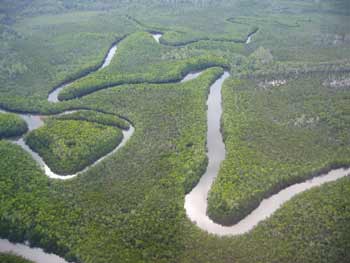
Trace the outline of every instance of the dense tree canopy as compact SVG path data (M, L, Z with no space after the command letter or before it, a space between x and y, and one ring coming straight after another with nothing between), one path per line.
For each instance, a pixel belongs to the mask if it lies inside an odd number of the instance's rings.
M29 133L26 137L26 142L34 151L39 153L51 169L58 174L73 174L81 170L101 157L113 150L121 141L123 136L120 130L100 124L85 121L67 120L50 120L42 127Z
M19 136L27 132L28 128L26 122L19 117L13 114L9 114L1 113L0 111L0 139Z
M223 66L232 76L224 83L222 129L228 154L209 196L209 213L212 218L226 224L236 222L256 207L260 200L286 186L335 167L349 165L349 107L350 31L348 0L299 1L285 0L179 1L145 0L129 1L35 0L7 1L0 2L0 107L17 112L29 112L42 115L57 114L70 110L77 112L48 118L44 126L28 134L27 141L56 172L67 174L79 171L114 148L120 141L128 120L136 129L126 146L70 181L50 180L27 152L9 141L0 140L0 237L19 242L28 240L34 245L78 263L132 262L183 263L198 262L239 262L328 263L349 262L350 180L345 178L298 195L248 234L223 238L207 234L196 227L185 215L184 196L197 184L206 167L207 98L210 85L223 73ZM24 123L14 115L0 114L0 129L19 131ZM48 94L58 86L76 79L59 94L64 101L55 104L47 101ZM109 67L97 71L110 47L117 42L119 47ZM183 83L177 83L188 72L206 69L197 79ZM163 33L158 44L152 37L150 32ZM246 44L247 36L254 32L252 41Z

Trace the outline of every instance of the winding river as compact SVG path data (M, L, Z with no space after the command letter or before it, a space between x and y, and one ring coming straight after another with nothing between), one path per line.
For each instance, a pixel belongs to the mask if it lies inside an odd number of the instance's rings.
M206 171L199 182L185 198L184 208L189 219L201 229L209 233L222 236L231 235L238 235L246 233L253 229L257 224L270 216L286 202L291 199L296 195L313 187L319 186L325 183L334 181L350 174L350 169L338 169L330 171L329 173L318 176L304 182L292 185L282 190L276 194L262 201L259 206L243 219L236 224L231 226L223 226L214 222L207 215L207 202L208 194L214 181L218 174L222 162L225 158L226 152L220 128L220 123L222 111L222 105L221 90L223 82L229 77L229 73L225 72L211 87L207 102L208 109L207 114L207 147L208 165Z
M258 223L270 216L283 204L296 195L313 187L342 178L350 174L350 169L339 169L333 170L327 174L321 175L302 183L295 184L262 201L258 207L242 220L236 224L228 227L220 225L212 221L206 214L208 194L215 179L218 174L222 161L224 161L226 153L225 147L220 129L220 123L222 112L222 106L221 89L225 80L230 76L226 71L222 76L213 83L211 87L207 102L208 107L207 116L207 154L209 162L206 171L199 182L185 198L184 208L189 219L201 229L210 233L222 236L227 235L237 235L246 233L253 229ZM65 260L55 255L46 253L42 249L36 248L32 248L23 244L14 244L4 239L0 239L0 252L13 252L33 261L40 263L67 263ZM33 158L43 167L45 174L51 178L64 180L73 178L78 175L62 176L53 173L38 154L32 151L22 138L14 142L30 153ZM30 131L41 127L43 124L42 116L39 115L19 114L27 123ZM130 125L130 129L122 132L124 136L121 143L111 152L80 172L79 173L83 172L117 151L127 143L134 131L134 127ZM102 65L98 70L108 66L113 58L117 50L117 45L113 45L106 56ZM59 102L58 97L59 92L73 82L70 82L59 87L51 92L48 97L49 101L55 103ZM198 77L202 72L193 72L186 75L180 82L189 81ZM154 39L158 42L162 34L153 34ZM249 35L246 44L250 43L252 35Z
M25 142L23 138L16 140L15 143L20 146L31 155L36 162L42 167L46 175L50 178L55 179L66 180L71 179L77 176L77 175L86 171L108 157L113 154L126 144L131 137L134 132L135 128L129 123L130 128L127 130L122 130L123 138L121 142L110 152L97 160L92 164L86 167L82 170L74 174L68 175L60 175L53 172L50 168L38 154L32 150L30 148ZM44 125L43 121L42 116L38 115L26 114L18 114L24 120L25 120L28 126L29 132L35 129L39 128ZM70 82L63 84L51 91L48 96L48 101L54 103L59 103L58 94L65 88L72 84L75 80ZM103 61L101 65L96 71L101 70L109 65L116 53L117 49L117 44L114 44L109 50ZM74 111L66 111L64 112L57 115L59 115L76 112ZM7 112L9 111L1 110L3 112Z
M61 175L54 173L44 161L39 154L30 149L30 148L24 141L23 137L12 141L16 144L20 146L32 156L32 157L42 168L47 176L52 179L66 180L71 179L86 171L111 155L117 152L120 148L124 146L134 133L135 129L129 121L129 130L123 130L123 138L121 142L114 150L99 159L92 164L83 169L83 170L71 175ZM23 256L23 257L38 263L67 263L64 259L56 255L45 253L41 248L31 248L26 244L12 243L5 239L0 239L0 252L11 252ZM18 114L27 124L28 128L28 132L32 131L41 127L44 125L43 116L41 115L25 114ZM72 81L61 85L48 94L48 102L57 103L59 102L58 96L60 92L75 81ZM104 59L103 63L96 71L100 70L108 66L111 62L117 51L117 45L115 44L110 49ZM200 72L188 73L180 82L182 83L194 79L200 75ZM162 34L151 34L158 43ZM72 113L76 111L65 111L57 115ZM13 113L10 111L0 109L0 112L7 113Z
M126 144L132 135L135 129L129 124L130 126L128 130L122 130L123 138L121 142L110 152L97 160L93 163L86 167L82 170L74 174L68 175L61 175L54 173L40 156L40 155L32 150L25 142L23 138L19 139L13 142L20 146L31 155L36 162L42 167L45 173L49 178L54 179L66 180L71 179L77 176L77 175L86 171L108 157L113 154ZM29 128L29 132L44 125L44 123L41 116L35 115L20 115L26 122ZM71 113L75 111L70 111L66 113Z
M73 80L73 81L66 83L63 84L51 91L48 96L48 101L54 103L60 102L59 101L58 96L61 91L65 88L72 84L72 83L76 81L77 80ZM103 61L102 65L95 71L97 71L101 70L108 66L111 62L116 53L117 49L117 44L114 44L109 50ZM91 73L90 71L89 75Z
M50 178L64 180L71 179L77 176L77 175L86 171L114 153L124 146L134 133L135 128L129 122L129 129L122 131L123 135L123 139L116 148L109 153L77 173L70 175L59 175L53 172L40 156L29 147L25 142L23 138L19 138L13 142L20 146L31 155L34 160L42 167L46 175ZM5 239L0 239L0 252L11 252L38 263L69 263L62 258L54 254L45 253L41 248L32 248L27 244L12 243ZM44 125L43 116L39 115L25 114L19 114L20 117L27 123L29 132L39 128ZM66 87L75 81L63 84L52 91L48 96L48 102L57 103L59 102L58 97L59 93ZM104 59L103 64L96 70L100 70L108 66L111 62L117 50L117 45L115 44L110 49ZM72 113L75 111L66 111L60 114ZM10 111L0 110L0 112L8 112Z

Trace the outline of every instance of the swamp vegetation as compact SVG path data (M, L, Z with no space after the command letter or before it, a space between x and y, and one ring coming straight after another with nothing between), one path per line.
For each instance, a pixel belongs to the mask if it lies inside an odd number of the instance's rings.
M11 114L0 114L0 157L0 236L15 242L29 241L32 246L40 247L77 263L135 262L235 262L239 263L262 262L306 262L350 262L350 181L347 177L300 194L247 234L233 237L219 237L202 232L187 218L183 207L185 195L197 184L207 166L206 147L206 102L210 85L228 69L231 76L224 84L222 92L223 104L222 128L227 155L209 197L209 215L218 222L229 225L245 216L265 197L284 187L335 167L349 166L350 92L348 83L350 67L350 8L347 0L299 1L264 0L196 1L111 1L4 0L0 4L0 107L15 112L27 112L45 115L77 110L71 113L53 117L45 116L45 126L26 134L27 141L55 170L67 173L80 169L81 160L86 160L84 166L105 153L113 143L117 143L130 121L135 127L135 132L125 147L72 180L64 181L49 179L26 151L6 139L27 132L21 118ZM82 76L60 93L61 102L54 104L47 101L48 93L59 85ZM109 67L87 75L100 66L109 48L118 41L118 50ZM198 78L184 83L175 83L189 71L205 70ZM162 32L159 44L148 32ZM23 262L17 257L0 254L13 262ZM248 35L254 31L252 42L245 44Z
M28 128L27 125L24 120L23 120L19 117L13 114L9 114L3 113L0 112L0 139L5 138L14 137L22 135L27 132Z

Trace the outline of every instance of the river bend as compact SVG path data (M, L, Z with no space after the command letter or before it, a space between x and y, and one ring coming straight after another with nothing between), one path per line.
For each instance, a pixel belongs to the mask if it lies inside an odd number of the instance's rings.
M49 178L63 180L71 179L86 171L111 155L115 153L127 143L127 142L132 136L135 130L135 128L128 121L130 128L127 130L123 130L123 139L115 149L109 153L77 173L70 175L59 175L53 172L50 168L39 155L39 154L30 149L30 147L24 141L23 137L15 140L13 142L21 147L31 155L33 159L37 162ZM0 252L11 252L38 263L69 263L62 258L54 254L45 253L41 248L30 248L28 241L26 244L12 243L5 239L0 239ZM27 124L29 132L44 126L43 115L24 114L18 114ZM74 82L76 80L63 84L51 91L48 97L48 101L54 103L59 103L58 96L60 92ZM117 51L117 45L115 44L109 50L101 66L96 70L100 70L108 66L111 62ZM187 74L179 83L182 83L197 78L201 73L199 72ZM158 43L162 34L153 34L153 36ZM72 113L76 111L69 110L57 115ZM11 113L13 112L0 109L0 112L7 113L5 112Z
M225 80L230 76L228 72L225 73L211 85L207 103L208 107L207 116L207 146L208 166L205 173L201 178L199 182L187 196L186 194L184 207L188 218L201 229L210 233L222 236L229 235L237 235L246 233L253 229L257 224L270 216L286 202L296 195L313 187L342 178L350 174L350 169L337 169L304 182L287 187L278 193L262 201L258 207L238 223L232 226L222 226L212 221L206 214L208 194L214 181L218 174L222 161L224 161L226 153L225 147L220 129L220 123L222 112L222 106L221 89ZM14 244L5 239L0 239L0 252L13 252L38 263L67 263L65 260L53 254L49 254L38 248L32 248L23 244ZM44 170L47 177L64 180L74 178L78 173L70 176L61 176L53 173L38 154L32 151L21 138L15 142L28 152ZM19 114L27 123L30 131L41 127L43 124L42 116L38 115L24 114ZM79 173L83 172L117 151L127 143L134 131L134 127L130 125L130 129L123 132L123 140L112 152L102 157L93 164L87 167ZM117 51L117 45L113 45L106 56L102 64L97 70L101 70L109 65ZM64 84L51 92L48 97L48 101L55 103L59 102L58 98L59 92L72 83L74 81ZM185 82L197 78L202 72L193 72L186 75L180 82ZM162 34L152 34L153 38L159 43ZM254 33L248 36L246 43L249 44Z
M208 165L206 171L203 175L198 183L185 198L184 208L189 219L201 229L209 233L224 236L240 235L248 232L253 229L256 225L270 216L284 204L296 195L313 187L319 186L325 183L334 181L350 174L350 169L337 169L313 178L304 182L292 185L284 189L268 198L263 200L255 210L236 224L229 226L223 226L210 219L207 214L207 198L212 185L219 172L222 161L225 159L226 152L220 128L220 123L222 112L222 104L221 91L223 83L229 76L229 72L225 72L211 87L207 102L208 109L207 112L207 149Z

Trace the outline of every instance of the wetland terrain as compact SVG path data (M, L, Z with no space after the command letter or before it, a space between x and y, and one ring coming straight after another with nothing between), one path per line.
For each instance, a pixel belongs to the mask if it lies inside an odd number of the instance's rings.
M159 263L238 262L333 263L350 262L350 6L347 0L299 1L282 0L178 1L151 0L121 1L104 0L80 1L3 0L0 6L0 263L80 263L155 262Z

